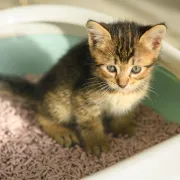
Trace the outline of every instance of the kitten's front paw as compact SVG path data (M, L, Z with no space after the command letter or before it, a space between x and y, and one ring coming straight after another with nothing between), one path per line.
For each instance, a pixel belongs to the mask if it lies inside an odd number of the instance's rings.
M109 151L110 148L109 141L108 137L105 135L101 135L94 133L92 135L92 131L91 134L87 133L83 136L84 146L87 153L90 154L98 156L102 153L100 152L105 152L105 153Z
M79 144L79 140L74 131L70 130L71 129L67 129L63 131L62 131L57 134L56 135L54 139L60 144L64 147L69 147Z
M79 144L79 139L76 134L73 130L60 124L58 124L50 119L40 114L38 116L38 122L42 128L44 132L46 132L49 136L55 140L64 147L70 147L74 145Z
M51 137L58 143L64 147L69 147L73 146L77 144L79 144L79 140L74 131L68 128L64 127L63 127L59 125L54 124L53 126L49 126L45 128L43 128L47 134Z

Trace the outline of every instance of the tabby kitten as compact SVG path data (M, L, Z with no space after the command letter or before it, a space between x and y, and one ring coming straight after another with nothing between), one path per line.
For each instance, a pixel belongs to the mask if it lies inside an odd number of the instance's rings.
M90 19L86 25L88 33L88 39L69 50L65 56L61 58L59 62L41 79L39 83L33 84L19 78L14 78L1 76L1 89L10 91L14 94L27 97L35 103L38 120L44 131L59 143L65 147L70 147L73 145L81 143L88 153L98 155L102 152L107 152L109 149L109 142L102 121L107 121L108 129L117 136L120 133L133 131L132 112L139 102L147 95L149 84L154 66L160 50L162 39L166 32L166 27L164 24L150 25L145 26L132 22L99 23Z

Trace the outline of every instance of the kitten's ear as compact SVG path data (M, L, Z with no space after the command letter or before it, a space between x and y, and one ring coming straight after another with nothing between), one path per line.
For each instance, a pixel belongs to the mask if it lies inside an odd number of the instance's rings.
M111 40L111 36L109 32L100 24L92 20L89 20L86 25L86 27L88 31L88 38L89 46L92 47L96 46L97 47L102 48L105 44Z
M139 41L142 45L146 47L156 55L158 55L159 52L161 47L162 40L164 36L166 33L166 29L167 29L165 25L161 24L157 25L156 25L152 27L148 30L140 37L140 41Z

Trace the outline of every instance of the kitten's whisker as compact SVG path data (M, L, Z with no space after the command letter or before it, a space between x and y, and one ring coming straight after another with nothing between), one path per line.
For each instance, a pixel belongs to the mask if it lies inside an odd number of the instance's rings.
M87 85L80 89L83 90L90 88L90 89L93 88L94 85L94 88L98 88L107 84L103 83L104 82L95 82L97 83L93 82L92 83L88 83Z
M97 85L102 84L107 84L105 82L99 81L92 81L88 83L87 82L87 86L89 84Z
M149 95L144 96L149 99L152 103L153 104L154 103L152 99Z
M91 92L96 92L94 91L100 90L98 89L104 86L102 85L100 86L99 84L97 87L97 84L94 88L90 89L90 92L89 89L87 94L91 94ZM88 86L87 88L89 88Z
M103 97L104 97L104 95L106 95L107 92L107 89L105 88L100 89L104 91L100 94L99 98L97 100L101 100L101 102L104 101ZM104 90L103 89L104 89Z
M101 89L99 89L95 90L97 89L92 89L92 90L88 92L88 95L92 93L98 92L100 90L100 91L103 90L103 86ZM101 99L101 96L100 97Z
M96 77L91 77L87 79L89 80L94 79L98 80L98 78Z
M155 91L151 89L153 89L154 88L150 87L149 86L148 91L153 93L158 96L160 95Z
M105 83L102 81L100 81L95 78L91 78L93 79L87 79L91 81L88 82L83 84L83 86L88 84L97 83Z
M102 91L102 90L105 90L102 92L101 95L99 96L99 99L101 99L103 94L104 95L105 92L107 92L107 89L106 89L108 87L107 84L102 84L96 87L94 89L92 89L90 91L89 90L87 95L91 94L92 92ZM98 89L97 88L98 88ZM96 89L97 89L97 90Z
M95 86L101 83L102 82L92 81L90 82L84 83L82 87L85 88L92 86Z

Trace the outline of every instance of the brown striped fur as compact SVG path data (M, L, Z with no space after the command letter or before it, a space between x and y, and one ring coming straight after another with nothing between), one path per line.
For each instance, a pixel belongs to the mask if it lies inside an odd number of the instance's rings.
M161 42L166 30L165 24L151 25L145 26L131 22L99 23L91 20L87 22L88 39L69 50L51 70L43 77L39 83L35 84L30 83L18 78L14 81L13 78L5 77L0 77L2 91L9 90L14 94L34 100L37 106L36 111L37 111L38 121L41 125L44 131L62 145L66 147L81 143L88 153L99 155L102 151L107 152L109 149L108 139L102 121L104 121L110 131L117 135L120 133L130 133L134 132L134 123L132 123L132 117L131 112L137 105L147 94L153 68L157 58L161 46ZM133 74L131 70L134 65L142 66L142 71L137 74ZM109 72L107 65L115 66L116 72Z

